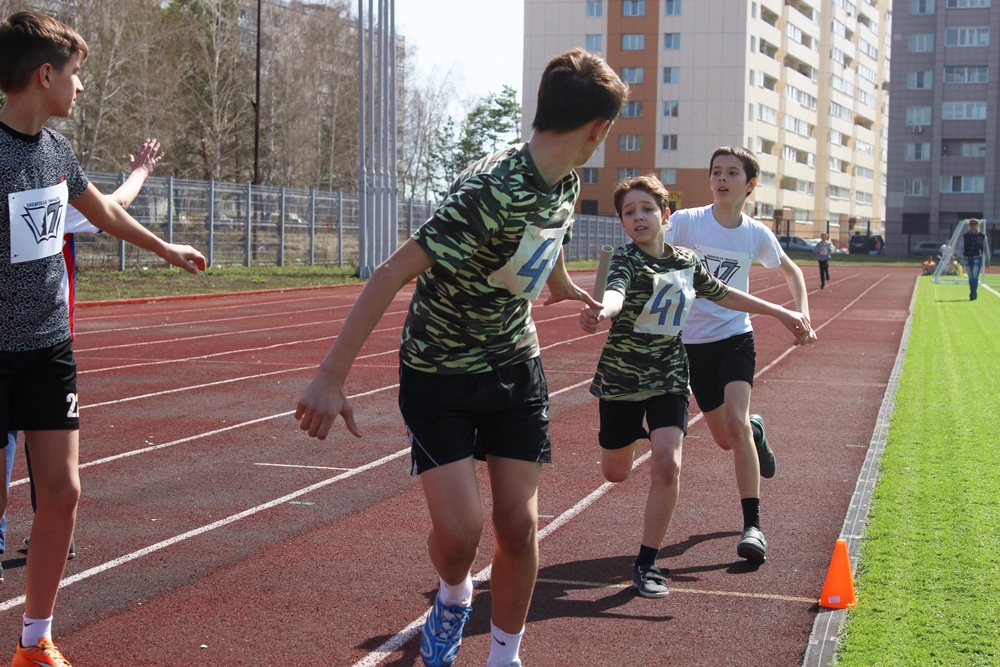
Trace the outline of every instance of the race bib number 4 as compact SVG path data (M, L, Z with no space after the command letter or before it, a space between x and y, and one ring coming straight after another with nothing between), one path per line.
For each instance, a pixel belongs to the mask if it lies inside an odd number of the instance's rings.
M501 287L522 298L532 300L538 298L553 268L561 247L566 228L544 228L528 225L525 229L520 243L516 252L506 264L488 277L489 284L494 287Z
M61 252L63 241L64 220L68 203L68 188L65 181L57 185L28 191L11 193L8 195L11 248L11 263L21 263L45 258Z
M693 281L693 269L689 269L663 274L658 274L653 277L653 294L635 321L633 328L635 332L677 337L681 333L692 303L696 297Z

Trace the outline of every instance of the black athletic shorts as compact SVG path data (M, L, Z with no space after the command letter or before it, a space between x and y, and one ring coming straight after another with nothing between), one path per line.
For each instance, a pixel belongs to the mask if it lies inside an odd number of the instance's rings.
M399 403L411 444L412 474L418 475L432 468L474 456L479 461L491 456L543 463L551 462L551 446L548 428L548 394L540 357L489 372L447 375L417 371L401 363Z
M752 388L755 370L755 354L753 333L749 332L718 341L700 344L686 344L685 348L688 356L690 372L690 386L702 412L709 412L724 404L724 387L731 382L740 381L747 382Z
M674 426L679 427L687 436L688 418L688 397L676 394L665 394L638 401L612 400L601 399L599 403L600 420L599 443L602 448L610 450L620 449L630 445L637 440L649 438L649 433L659 428ZM642 426L644 417L649 431Z
M0 433L18 430L79 430L79 408L77 396L76 367L72 351L72 339L50 347L37 350L12 352L0 351ZM2 438L2 447L6 446L7 438Z

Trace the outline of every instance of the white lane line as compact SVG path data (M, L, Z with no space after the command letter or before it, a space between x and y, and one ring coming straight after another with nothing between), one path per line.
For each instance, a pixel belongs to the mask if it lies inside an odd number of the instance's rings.
M98 352L120 349L141 347L153 345L165 345L192 341L281 331L291 329L297 329L316 326L326 326L341 323L345 320L343 319L324 321L315 321L253 329L240 330L171 338L139 341L124 344L75 349L73 353ZM385 312L385 316L392 316L406 314L406 310Z
M181 320L174 322L165 322L149 325L134 326L92 330L84 332L78 332L77 337L88 334L103 334L118 333L130 331L142 331L152 329L159 329L195 326L241 321L260 318L275 317L277 313L259 313L261 314L246 315L235 317L195 320ZM351 303L341 305L321 307L294 311L296 315L334 310L351 307ZM174 313L163 313L168 316Z
M259 466L277 467L288 468L297 468L323 470L333 470L346 471L351 470L350 468L322 466L291 464L267 463L259 462L252 465Z
M307 297L293 298L290 293L286 293L286 298L272 301L256 301L252 299L239 304L223 305L216 303L206 303L201 307L181 309L169 309L169 302L149 302L142 304L116 305L102 306L106 308L123 308L122 312L111 315L88 315L90 308L77 310L85 314L75 317L78 326L101 320L130 318L147 316L152 317L172 316L181 314L210 312L215 313L226 310L243 309L261 306L278 305L286 306L290 304L325 299L347 293L343 291L312 295ZM111 329L83 331L76 331L78 336L84 333L105 333ZM141 309L164 305L164 308L146 312ZM219 294L220 299L235 296L231 294ZM353 302L346 305L353 306Z
M710 595L726 597L735 597L774 600L807 603L811 605L816 604L816 599L793 596L774 594L698 589L679 587L671 585L669 589L671 593L684 593ZM540 578L535 581L540 583L587 588L627 589L633 587L633 583L606 583Z
M233 523L266 510L288 502L332 484L378 467L410 453L410 449L406 448L377 460L327 479L281 497L243 511L207 525L194 529L117 558L63 579L58 588L62 588L97 575L142 557L181 542ZM0 602L0 612L25 603L25 595Z
M121 453L85 463L79 464L79 470L150 452L171 447L188 442L201 439L229 431L269 421L294 414L296 410L292 410L242 422L225 427L164 443ZM349 396L349 399L364 397L396 388L400 385L396 383L388 386ZM11 487L27 483L29 478L23 478L11 482Z
M981 286L982 287L997 296L1000 297L1000 292L999 292L988 285L989 284L982 283Z

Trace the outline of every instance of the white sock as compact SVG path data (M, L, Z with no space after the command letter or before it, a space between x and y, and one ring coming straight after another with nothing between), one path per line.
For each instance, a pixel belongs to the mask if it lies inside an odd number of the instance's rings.
M23 623L21 637L21 645L26 648L35 646L41 638L46 638L51 640L51 626L53 618L51 616L45 619L33 619L26 616L22 615Z
M491 649L487 662L487 667L522 667L518 656L520 643L524 633L524 627L519 634L509 634L499 629L491 622L491 630L492 634Z
M466 607L471 605L473 590L473 584L470 572L466 577L464 581L457 585L449 585L443 579L439 579L439 590L438 597L446 604L452 606L459 606Z

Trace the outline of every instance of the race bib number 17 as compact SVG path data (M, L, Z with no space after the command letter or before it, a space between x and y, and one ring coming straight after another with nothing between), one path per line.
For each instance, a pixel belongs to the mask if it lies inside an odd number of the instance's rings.
M658 274L653 277L653 288L652 295L635 321L633 328L635 332L677 337L684 327L690 307L696 296L693 283L693 269L686 269L665 274Z
M528 225L525 229L517 251L506 264L488 277L488 281L491 286L505 288L516 296L531 300L538 298L553 268L561 247L566 228L544 228Z
M68 186L64 181L56 185L28 191L9 193L8 198L11 247L11 263L21 263L40 259L60 253L62 249L65 214L68 203Z

